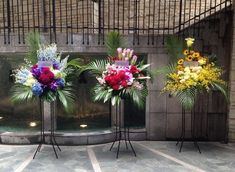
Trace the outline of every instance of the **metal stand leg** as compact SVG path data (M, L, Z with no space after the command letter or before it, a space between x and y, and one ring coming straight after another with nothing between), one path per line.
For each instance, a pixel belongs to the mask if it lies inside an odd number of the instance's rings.
M185 110L183 107L182 112L182 128L181 135L176 144L177 146L180 142L180 147L179 152L183 151L182 150L183 145L185 141L185 125L186 121L185 118L186 120L185 115ZM191 131L192 139L196 148L198 149L199 153L201 153L200 148L198 144L197 139L196 140L194 129L195 131L195 111L194 111L192 112L191 113Z
M132 151L136 157L136 153L134 149L132 144L131 143L130 138L129 121L129 114L128 116L127 123L128 123L126 127L125 125L123 131L121 128L122 124L121 119L121 114L119 110L119 114L117 108L119 107L116 107L116 123L118 118L117 116L119 115L119 129L116 124L116 132L115 139L110 148L110 152L111 151L116 141L118 141L118 145L117 150L116 158L118 158L120 149L120 145L122 138L122 132L124 135L124 139L126 147L127 150L128 148L128 144L127 144L128 142L130 146Z
M51 121L50 138L50 144L52 145L53 149L54 152L57 159L58 159L58 155L56 151L55 146L55 144L60 152L61 150L55 139L55 128L54 124L55 118L55 112L54 110L55 106L55 102L53 102L53 107L51 109ZM44 114L42 110L42 103L43 103L40 98L40 107L41 121L40 142L34 154L33 159L35 159L37 153L41 151L40 150L42 146L42 144L45 144L45 139L44 122Z

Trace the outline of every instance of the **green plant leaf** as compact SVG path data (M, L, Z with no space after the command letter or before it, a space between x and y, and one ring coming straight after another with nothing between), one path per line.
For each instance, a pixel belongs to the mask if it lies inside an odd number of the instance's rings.
M184 42L177 37L175 36L168 36L166 40L166 47L167 51L169 54L171 61L172 62L174 63L175 62L180 58L183 56L184 44Z
M118 32L114 31L110 32L106 35L105 40L105 45L107 49L107 52L109 56L115 56L117 53L117 48L122 47L122 48L125 46L125 42L123 38Z
M27 36L26 37L26 44L28 47L28 51L26 57L26 59L30 61L32 64L36 64L38 60L37 57L37 50L39 49L40 43L40 36L38 32L29 32Z
M33 95L31 88L20 84L15 84L11 89L11 101L14 103L18 103L31 101L34 98Z

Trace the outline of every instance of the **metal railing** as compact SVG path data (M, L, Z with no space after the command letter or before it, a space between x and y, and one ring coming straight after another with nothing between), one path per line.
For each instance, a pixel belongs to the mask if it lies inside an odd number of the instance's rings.
M103 44L105 33L115 30L125 35L129 34L133 34L133 44L140 44L140 37L143 35L147 36L148 44L154 44L156 35L162 35L164 39L165 34L166 35L178 33L190 26L218 12L231 6L233 0L0 0L0 34L3 35L5 45L6 44L11 44L12 36L16 37L19 44L25 44L25 35L31 31L39 31L49 35L50 39L50 42L58 42L58 35L63 36L66 44L74 44L74 35L78 34L82 34L82 44L86 44L89 45L89 35L97 34L98 44Z

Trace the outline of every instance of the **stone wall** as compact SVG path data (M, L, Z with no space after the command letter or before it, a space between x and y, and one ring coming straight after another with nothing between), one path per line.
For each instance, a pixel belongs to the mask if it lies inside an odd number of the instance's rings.
M230 98L229 115L228 119L229 131L229 140L235 142L235 16L233 19L233 34L231 38L232 38L232 49L230 71ZM235 8L233 8L234 10L235 13ZM235 1L234 2L235 4Z

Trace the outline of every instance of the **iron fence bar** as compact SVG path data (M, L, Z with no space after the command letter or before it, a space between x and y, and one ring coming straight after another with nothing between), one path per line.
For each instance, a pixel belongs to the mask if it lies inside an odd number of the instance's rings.
M142 23L143 27L143 30L144 28L145 30L145 21L144 23L145 19L145 15L146 17L145 12L145 10L146 6L145 8L146 4L146 0L144 0L143 3L143 22L142 20L143 24ZM144 33L144 29L143 31L143 35Z
M136 14L137 16L137 43L139 46L139 38L140 32L139 34L140 22L140 1L136 1L137 5L136 5L138 9L138 13ZM156 0L154 0L154 1L155 1Z
M164 2L164 10L162 11L164 11L163 24L163 28L165 28L165 26L166 22L165 24L166 16L165 14L166 10L166 1L162 1ZM163 45L165 41L165 30L163 30Z
M168 36L170 32L170 23L171 15L170 17L171 13L170 11L171 9L171 1L169 1L168 14Z
M70 0L70 29L71 31L70 36L71 44L73 44L73 11L72 0ZM55 0L53 0L53 1L54 1Z
M150 39L149 41L150 37L149 39L150 35L149 33L150 27L150 19L151 7L150 9L151 4L151 0L149 0L149 7L148 20L148 39L147 43L149 46L150 41L149 43Z
M89 9L89 4L88 0L87 1L87 6L86 4L87 8L87 11L86 9L87 15L87 37L86 35L87 41L87 45L89 45L89 28L88 30L89 26L89 23L90 25L88 10L89 12L88 7Z
M108 0L108 33L110 30L110 0Z
M35 7L34 0L32 0L32 6L33 20L33 29L35 33L35 9L34 5ZM13 16L14 16L14 15L13 14ZM14 23L14 22L13 21L13 23Z
M62 1L61 3L62 0L59 1L59 5L60 17L60 32L62 32Z
M102 19L103 23L102 24L102 29L103 27L102 31L103 29L102 40L104 42L102 42L104 46L105 32L104 28L105 26L105 1L103 0L103 4L102 2L103 6L103 8L102 13L103 11Z
M40 10L39 12L40 7L39 0L37 0L37 4L38 16L38 33L40 30Z
M123 6L122 9L123 9L122 16L123 14L122 19L122 28L126 27L125 26L124 22L125 14L125 0L121 1L123 2ZM123 32L122 33L124 34L124 30L122 30Z
M120 8L119 9L120 5L119 3L120 1L121 0L117 0L117 28L119 33L119 18L120 20L119 16L119 12Z
M82 44L85 44L85 37L84 24L84 15L82 15ZM82 14L84 14L84 1L82 1Z
M51 32L52 26L51 13L51 0L49 0L49 7L48 11L49 23L49 31L50 43L52 43L52 30Z
M65 3L66 3L65 6L65 15L66 17L65 16L66 22L66 44L70 43L69 42L68 33L68 1L66 0ZM83 2L83 1L82 0L82 2Z
M21 11L22 9L21 13L22 25L22 37L23 35L22 40L24 45L25 43L25 38L24 33L25 35L24 30L24 14L23 9L24 11L23 7L24 5L22 0L21 2Z
M131 20L130 15L130 10L128 10L128 33L129 35L130 27L130 18ZM128 9L130 9L130 0L128 0Z
M115 8L116 0L114 0L113 5L113 30L115 30L115 12L116 6Z
M3 17L3 28L4 40L4 44L6 44L7 40L6 42L6 38L5 27L6 29L5 22L5 5L4 1L2 1L2 5L3 11L2 9Z
M197 0L195 0L195 4L194 13L195 18L194 16L194 20L193 24L194 22L193 27L193 37L195 37L195 31L196 27L195 29L196 25L196 18L197 14L196 16L197 12L196 14L197 10ZM200 8L200 7L199 6L199 8Z
M160 29L160 24L161 10L161 0L159 0L158 3L158 35L160 32L159 27ZM150 7L149 6L149 8L150 8Z
M19 0L15 1L17 2L17 15L18 29L18 43L20 44L21 43L20 30L20 25L19 12ZM3 18L4 20L4 17ZM4 22L3 21L3 23L4 23ZM4 43L5 43L5 42L4 41Z
M15 31L15 26L14 28L15 23L15 21L14 17L15 19L14 14L14 0L12 0L11 3L11 7L12 21L12 29L14 33Z
M98 26L99 30L98 37L98 44L100 44L100 40L101 30L101 0L98 0L98 10L99 22Z
M179 17L179 28L178 33L182 32L181 31L182 21L182 12L183 0L180 0L180 4Z
M184 3L184 18L183 31L183 37L184 35L185 30L185 26L186 14L186 4L187 0L185 0Z
M155 28L155 7L156 3L155 5L155 0L154 0L153 7L153 28ZM152 41L152 45L154 45L154 31L153 29Z
M200 0L199 5L200 9L199 7L199 16L198 14L199 18L198 21L199 19L198 28L198 32L197 30L198 35L197 35L199 38L200 33L201 21L200 23L201 19L201 8L202 0Z
M7 24L8 30L7 28L8 32L8 36L7 34L8 38L8 44L10 44L10 40L11 26L11 17L10 13L11 15L10 10L10 0L7 0Z
M27 21L28 23L27 22L28 27L27 28L28 32L30 32L30 25L29 12L29 0L26 1L27 5L26 3L27 11ZM8 12L8 14L9 14L9 13Z
M174 3L174 15L173 24L173 28L175 28L176 19L176 8L177 0L175 0ZM173 34L175 34L175 29L173 30Z

